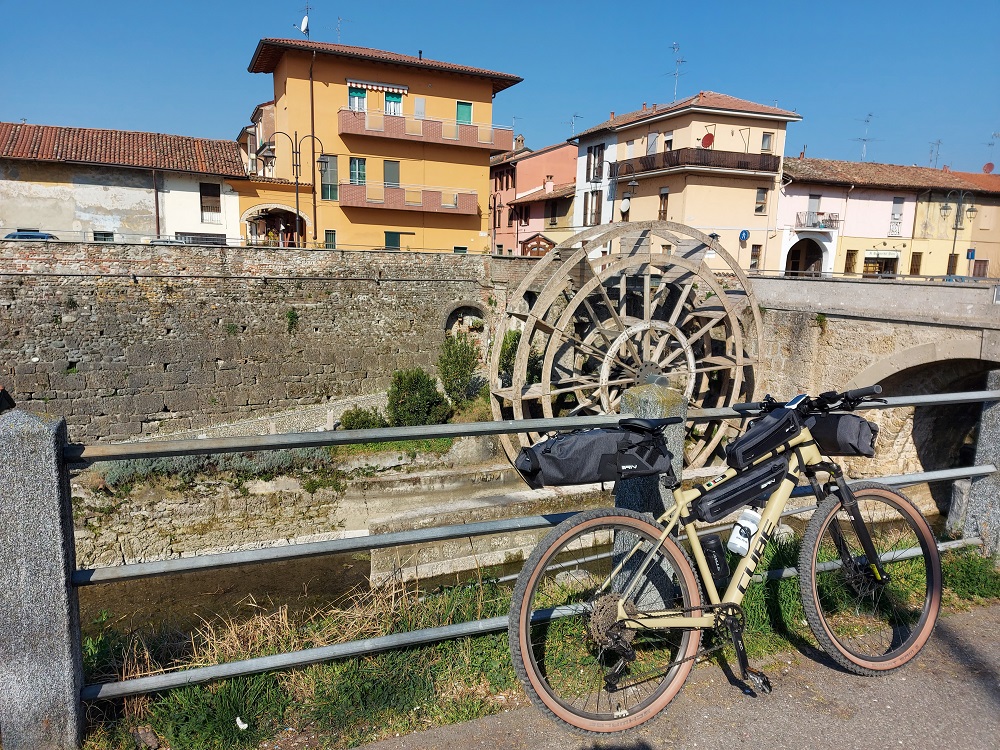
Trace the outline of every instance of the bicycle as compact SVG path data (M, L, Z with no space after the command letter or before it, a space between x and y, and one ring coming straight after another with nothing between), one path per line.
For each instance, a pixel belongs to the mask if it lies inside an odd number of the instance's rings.
M882 392L879 385L812 398L802 394L784 405L768 397L760 403L740 405L739 411L758 411L761 416L726 448L728 469L698 487L683 490L675 478L661 473L661 483L672 491L673 505L656 518L620 508L579 512L550 531L533 551L518 578L511 607L508 636L515 669L532 702L550 716L580 734L598 734L632 729L659 714L679 692L696 659L707 652L700 646L706 629L723 634L734 646L744 684L766 694L772 689L766 675L750 667L743 641L743 597L794 488L805 475L818 506L807 524L798 563L802 606L816 641L838 665L856 674L871 675L895 670L913 659L931 635L941 604L940 556L931 529L913 502L894 489L871 481L847 484L842 469L829 455L874 455L875 427L850 411ZM695 522L715 521L739 509L762 507L756 529L741 518L734 531L746 550L729 577L720 543L701 542ZM628 418L618 424L628 432L656 436L671 421ZM694 564L677 536L684 529Z

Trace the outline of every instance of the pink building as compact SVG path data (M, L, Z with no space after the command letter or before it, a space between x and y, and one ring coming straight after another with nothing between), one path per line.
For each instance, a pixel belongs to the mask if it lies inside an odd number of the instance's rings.
M490 164L491 189L490 202L491 243L494 253L512 255L542 255L564 238L572 234L572 203L575 192L576 146L568 143L555 144L536 151L524 147L523 136L518 136L512 151L493 157Z

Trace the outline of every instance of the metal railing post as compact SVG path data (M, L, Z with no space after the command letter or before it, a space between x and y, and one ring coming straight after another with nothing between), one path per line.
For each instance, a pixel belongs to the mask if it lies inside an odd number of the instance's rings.
M675 417L686 418L688 402L682 393L665 385L649 384L631 388L623 394L621 401L621 412L648 419ZM647 508L645 498L668 492L658 484L658 477L636 477L617 482L615 489L615 506L660 515L662 508ZM672 454L674 472L679 479L683 469L685 423L667 426L664 432L668 447Z
M0 629L0 732L4 750L71 750L79 747L83 717L80 693L83 682L77 593L69 582L76 565L71 500L68 475L63 458L67 427L63 419L42 418L16 410L0 414L0 609L3 613L3 625Z
M973 479L969 495L964 532L965 537L981 537L984 548L1000 564L1000 473L995 473ZM1000 466L1000 400L983 403L980 421L980 427L976 451L976 463ZM987 390L1000 390L1000 370L994 370L989 373L987 381Z

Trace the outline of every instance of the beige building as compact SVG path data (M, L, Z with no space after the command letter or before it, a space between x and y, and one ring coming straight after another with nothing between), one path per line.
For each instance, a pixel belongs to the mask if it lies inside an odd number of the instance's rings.
M578 228L611 222L667 220L689 225L707 234L715 234L743 268L762 267L775 226L777 198L787 123L801 121L799 114L713 92L701 92L695 96L667 105L654 104L623 115L611 114L608 120L577 135L578 153L574 223Z

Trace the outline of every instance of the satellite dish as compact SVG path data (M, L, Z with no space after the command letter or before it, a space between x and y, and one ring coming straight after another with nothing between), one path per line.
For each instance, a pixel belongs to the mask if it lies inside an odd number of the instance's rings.
M710 148L714 142L714 134L709 133L702 137L701 142L701 146L704 148Z
M983 172L986 174L991 174L996 166L991 162L987 162L983 167Z
M627 213L630 208L630 197L626 197L621 201L620 207L621 213Z
M300 31L308 37L308 15L304 15L300 27Z

